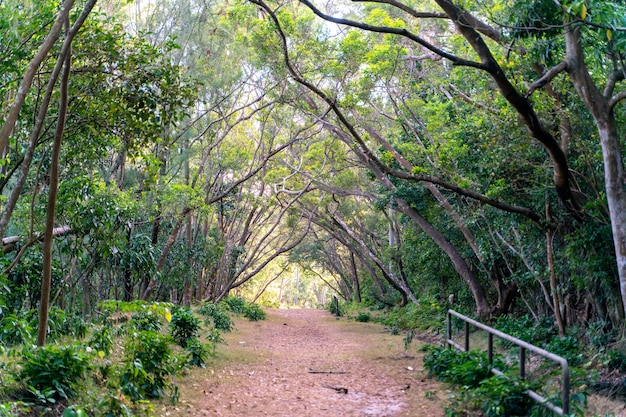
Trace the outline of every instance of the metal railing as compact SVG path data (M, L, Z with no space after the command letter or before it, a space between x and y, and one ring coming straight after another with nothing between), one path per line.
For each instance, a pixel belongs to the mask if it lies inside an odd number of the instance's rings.
M540 404L561 416L565 416L569 415L570 397L569 389L570 383L570 376L567 360L562 357L547 351L476 321L453 310L448 310L447 319L447 343L449 347L452 346L462 351L469 351L470 347L470 324L478 328L488 332L488 361L493 373L499 375L504 374L500 370L493 368L493 335L519 346L520 350L519 364L520 364L519 374L522 379L526 379L526 352L531 351L545 358L558 363L561 367L562 380L561 384L562 396L562 407L552 404L545 398L531 390L527 390L526 394L535 401ZM464 347L458 344L452 340L452 323L451 316L455 316L465 322L464 341Z

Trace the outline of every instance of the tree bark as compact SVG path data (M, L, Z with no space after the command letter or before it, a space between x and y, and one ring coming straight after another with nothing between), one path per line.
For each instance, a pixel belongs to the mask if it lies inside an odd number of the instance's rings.
M4 156L8 143L10 137L17 121L19 114L39 67L51 49L59 38L65 21L69 20L69 14L75 0L65 0L49 33L38 52L29 64L23 78L14 101L10 109L9 114L0 132L0 156Z
M49 191L46 215L46 226L44 234L42 278L37 343L38 346L44 346L46 342L52 275L52 245L54 237L55 207L58 190L59 174L59 166L60 152L65 126L68 103L68 86L71 67L71 49L68 49L62 60L64 64L63 72L61 82L58 118L54 138L50 172ZM69 30L69 22L66 21L66 25Z
M620 142L616 126L614 114L609 104L611 99L600 92L590 75L584 61L584 55L581 43L580 27L575 24L566 24L566 55L567 71L577 92L594 118L599 135L603 158L606 196L609 209L622 304L622 318L626 317L626 194L624 190L624 172Z

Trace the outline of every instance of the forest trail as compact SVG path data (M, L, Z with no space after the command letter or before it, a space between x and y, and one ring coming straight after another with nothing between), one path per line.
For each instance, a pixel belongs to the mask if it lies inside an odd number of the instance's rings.
M181 402L176 406L163 407L163 414L170 416L236 416L361 417L422 416L435 417L444 415L441 405L446 394L433 379L428 379L422 369L421 355L417 351L419 342L415 341L405 353L403 337L390 335L382 326L370 323L360 323L343 318L337 319L325 310L300 309L294 310L268 309L268 320L256 322L237 320L235 329L226 336L227 344L219 346L215 363L205 369L193 372L181 385Z

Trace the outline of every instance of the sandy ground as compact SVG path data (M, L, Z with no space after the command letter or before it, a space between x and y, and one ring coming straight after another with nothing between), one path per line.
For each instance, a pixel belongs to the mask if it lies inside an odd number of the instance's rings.
M193 373L181 383L181 402L175 407L164 407L161 411L164 416L239 416L358 417L425 416L432 417L443 416L442 401L447 393L434 380L426 378L415 341L406 353L402 336L391 336L381 325L354 322L343 318L337 319L325 310L287 310L269 309L268 320L257 322L237 321L235 330L226 336L228 344L220 346L214 365Z

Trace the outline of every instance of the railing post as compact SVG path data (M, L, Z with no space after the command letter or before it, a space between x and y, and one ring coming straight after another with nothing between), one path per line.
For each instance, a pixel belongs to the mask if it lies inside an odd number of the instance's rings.
M466 352L470 350L470 333L469 331L470 327L470 323L466 321L465 322L465 340L464 347Z
M493 366L493 334L489 332L488 335L488 363L490 367Z
M569 393L570 387L570 378L569 369L566 361L562 366L562 378L563 382L562 391L563 389L562 398L562 408L564 417L569 415L570 401Z
M526 350L525 348L520 346L520 378L525 380L526 376Z
M449 341L447 343L449 350L452 346L450 342L449 342L452 338L452 334L451 315L449 311L448 310L447 317L447 339L445 340Z

